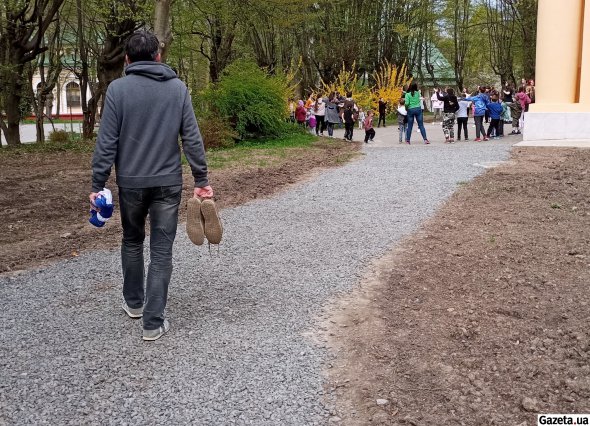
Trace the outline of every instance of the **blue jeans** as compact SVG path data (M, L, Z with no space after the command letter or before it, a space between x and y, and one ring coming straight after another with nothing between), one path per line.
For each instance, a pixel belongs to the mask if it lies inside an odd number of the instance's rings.
M412 133L414 119L416 119L422 136L424 140L427 140L427 135L423 123L423 113L420 107L412 108L407 110L407 122L406 141L410 142Z
M407 128L407 125L403 123L398 123L399 135L399 143L403 143L405 141L403 140L406 136Z
M172 271L172 249L177 229L178 213L182 190L182 185L147 188L119 188L119 198L123 235L121 250L123 277L123 296L129 308L137 308L144 307L143 316L143 329L152 330L159 328L164 320L164 312L167 302L168 288ZM150 261L144 294L144 269L143 246L145 235L145 223L148 213L150 217Z

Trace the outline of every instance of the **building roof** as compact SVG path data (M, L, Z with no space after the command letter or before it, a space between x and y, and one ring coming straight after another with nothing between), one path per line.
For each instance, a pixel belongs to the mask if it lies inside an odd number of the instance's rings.
M417 79L422 75L424 80L419 83L422 85L429 86L433 86L434 83L427 66L432 66L432 71L434 75L437 85L453 85L456 83L455 79L454 70L446 58L436 46L432 43L427 43L426 49L427 49L426 55L423 55L420 67L420 73L415 71L414 74ZM428 59L428 64L426 61L426 56Z

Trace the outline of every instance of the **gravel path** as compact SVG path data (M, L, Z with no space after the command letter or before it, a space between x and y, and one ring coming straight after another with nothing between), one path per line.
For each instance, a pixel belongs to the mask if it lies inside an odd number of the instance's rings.
M141 323L127 318L120 309L120 264L118 251L100 251L11 278L0 278L0 424L197 424L310 425L327 423L331 409L323 404L322 369L329 360L325 348L306 337L325 304L334 296L349 291L362 275L365 264L379 256L431 215L440 203L453 192L459 182L468 180L485 170L473 164L506 159L510 142L398 146L394 128L377 134L379 142L365 148L366 156L339 169L324 171L319 176L276 197L223 211L225 241L219 250L194 247L180 228L174 254L174 270L167 313L172 326L169 334L152 344L141 341Z

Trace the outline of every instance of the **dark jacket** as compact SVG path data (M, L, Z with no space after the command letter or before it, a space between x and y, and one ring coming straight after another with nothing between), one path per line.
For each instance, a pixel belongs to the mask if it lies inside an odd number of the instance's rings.
M343 119L344 123L349 123L347 124L354 123L356 120L355 111L351 105L349 105L344 109L343 114Z
M443 112L446 113L455 113L459 108L458 100L456 96L454 95L450 95L446 93L442 95L438 92L437 93L437 98L444 103Z
M196 187L208 186L207 167L203 142L194 113L188 89L172 69L162 63L147 61L131 63L126 69L126 76L112 82L109 86L106 94L97 141L92 163L92 191L97 192L103 189L110 175L113 163L115 164L117 183L119 187L134 188L142 188L178 185L182 184L181 150L178 141L179 134L182 139L183 151L192 170Z

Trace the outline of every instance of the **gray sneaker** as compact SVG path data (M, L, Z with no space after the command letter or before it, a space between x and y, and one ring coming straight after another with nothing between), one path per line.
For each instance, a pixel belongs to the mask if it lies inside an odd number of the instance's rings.
M169 329L169 323L167 319L165 319L162 325L158 328L154 330L143 330L143 340L148 341L154 341L158 339L164 335Z
M127 302L123 302L122 307L122 308L129 317L135 319L141 318L143 315L143 307L137 308L131 308L125 303Z

